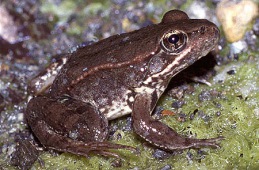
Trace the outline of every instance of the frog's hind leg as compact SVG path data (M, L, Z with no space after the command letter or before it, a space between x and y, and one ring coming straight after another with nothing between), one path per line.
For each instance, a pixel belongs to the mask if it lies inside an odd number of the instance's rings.
M197 148L209 146L211 147L218 148L219 146L217 143L218 141L223 139L223 137L214 138L208 139L201 139L185 138L181 136L176 132L172 129L159 121L152 118L150 113L151 113L155 104L156 99L152 100L152 95L144 94L138 94L135 98L132 116L133 118L133 127L136 133L142 137L149 142L161 148L168 150L178 150L190 148Z
M108 132L108 122L106 118L97 110L91 105L71 98L53 99L46 97L36 97L29 102L27 107L26 116L27 121L35 135L39 140L44 147L56 150L63 152L67 152L79 155L88 156L90 152L106 156L113 156L120 157L116 154L109 150L114 149L123 149L134 150L133 147L105 142Z

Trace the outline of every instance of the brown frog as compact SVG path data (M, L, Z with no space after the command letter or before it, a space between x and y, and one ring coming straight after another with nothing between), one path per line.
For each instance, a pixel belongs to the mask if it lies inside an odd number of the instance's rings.
M69 152L74 154L87 156L90 153L95 153L103 155L117 155L109 150L112 149L132 149L132 147L123 145L110 143L106 141L108 133L108 121L128 114L132 115L134 131L145 140L158 147L167 150L207 147L218 147L217 141L223 138L201 139L185 138L176 133L174 130L157 120L154 120L151 116L153 110L159 98L166 88L171 78L203 56L204 56L217 45L219 38L219 30L214 24L206 20L198 19L189 19L186 13L178 10L173 10L166 13L163 17L161 23L143 28L129 33L115 35L91 45L80 48L69 56L66 62L60 70L54 80L47 94L37 96L30 100L27 107L26 116L28 122L33 132L44 147L54 149L63 152Z

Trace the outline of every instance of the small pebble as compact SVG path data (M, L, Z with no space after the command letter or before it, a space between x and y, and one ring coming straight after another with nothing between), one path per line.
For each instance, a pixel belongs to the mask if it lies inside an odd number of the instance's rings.
M206 154L203 150L199 149L197 152L197 157L198 155L199 159L204 159Z
M258 37L259 33L259 18L257 18L254 25L253 26L253 30L254 32Z
M122 160L120 159L116 159L112 161L111 165L116 168L123 166L122 165Z
M122 128L124 132L125 131L131 131L133 127L132 126L132 117L127 117L126 125Z
M161 167L161 170L171 170L173 168L169 165L165 165L162 169Z
M254 50L258 49L257 42L257 36L254 31L250 31L246 32L245 36L245 40L249 47L250 48L253 50Z
M192 112L194 113L191 113L189 118L191 119L189 120L193 120L196 114L196 112L197 114L199 110L197 109L196 109Z
M187 118L187 115L183 113L180 113L178 117L178 121L181 122L185 122Z
M222 108L222 105L220 103L216 102L214 103L217 109L218 108Z
M209 122L210 118L208 115L207 115L202 111L198 111L198 117L202 118L205 122Z
M0 93L0 104L3 104L4 102L4 98Z
M221 114L220 110L219 112L218 110L216 113L216 116L220 116Z
M153 157L160 160L165 159L169 157L169 154L166 152L162 150L158 149L157 148L153 154Z
M163 115L162 114L162 110L163 112L164 108L160 106L155 107L155 110L153 112L153 117L156 119L161 119Z
M194 157L192 153L188 151L186 156L189 161L193 160Z
M232 54L236 54L240 53L244 51L247 51L248 47L247 43L245 42L247 41L241 40L239 41L233 42L230 46L230 51Z
M202 91L199 95L198 99L199 97L199 101L203 102L204 101L209 101L213 98L212 97L209 91Z
M180 100L178 101L176 101L172 103L172 107L176 109L178 109L182 107L185 103L184 101Z
M229 75L233 75L236 74L236 71L234 70L231 70L227 71L228 76Z

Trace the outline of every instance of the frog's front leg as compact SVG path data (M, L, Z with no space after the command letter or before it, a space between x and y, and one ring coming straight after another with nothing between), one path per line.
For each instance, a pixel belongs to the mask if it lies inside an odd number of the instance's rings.
M113 149L128 149L133 150L133 147L127 146L105 142L108 132L108 122L106 118L94 107L90 104L67 97L56 99L54 99L42 96L38 97L34 98L28 103L26 114L27 121L35 135L39 140L43 146L56 150L63 152L68 152L79 155L87 156L91 153L95 153L107 156L109 155L114 156L118 156L118 155L108 150Z
M159 121L152 118L150 112L152 112L154 106L157 100L154 96L156 95L144 94L138 94L135 99L132 116L133 118L133 127L136 133L142 137L149 142L161 148L168 150L174 150L190 148L198 148L206 146L215 147L219 147L216 142L224 138L222 137L207 139L198 139L186 138L182 137L172 129Z

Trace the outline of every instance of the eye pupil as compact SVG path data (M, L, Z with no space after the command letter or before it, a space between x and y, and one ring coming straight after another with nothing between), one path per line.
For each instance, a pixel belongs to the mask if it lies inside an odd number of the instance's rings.
M168 41L173 44L176 44L179 40L180 39L178 35L177 34L173 34L168 37Z

